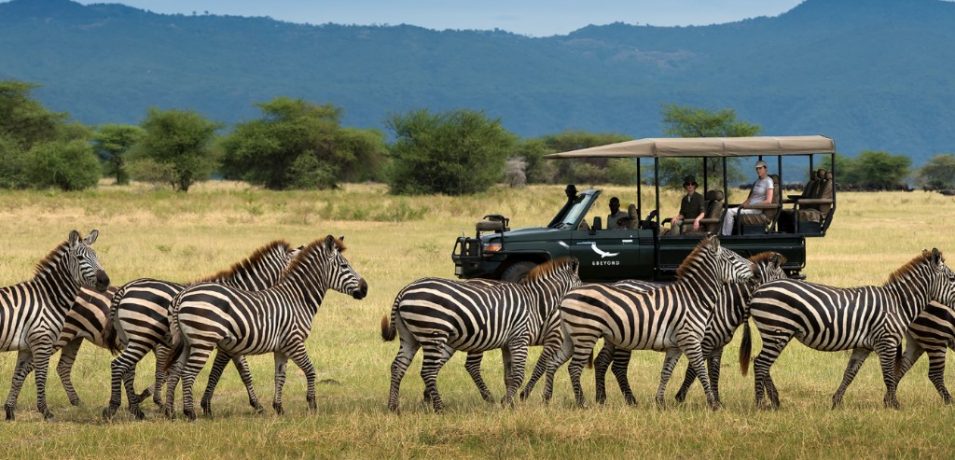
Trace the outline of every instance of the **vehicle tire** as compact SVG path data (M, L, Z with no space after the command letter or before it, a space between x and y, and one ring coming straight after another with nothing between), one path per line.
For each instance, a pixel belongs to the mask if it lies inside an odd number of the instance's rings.
M501 277L501 281L514 282L518 282L524 279L529 272L539 264L529 261L521 261L513 264L503 271Z

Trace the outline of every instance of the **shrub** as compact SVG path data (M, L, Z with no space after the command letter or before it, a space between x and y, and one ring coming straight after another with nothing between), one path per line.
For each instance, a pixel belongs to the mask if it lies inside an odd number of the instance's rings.
M85 141L75 140L73 141L58 141L40 144L29 151L26 157L26 168L27 176L31 184L36 187L56 187L65 190L79 190L95 186L100 178L100 163L91 146Z

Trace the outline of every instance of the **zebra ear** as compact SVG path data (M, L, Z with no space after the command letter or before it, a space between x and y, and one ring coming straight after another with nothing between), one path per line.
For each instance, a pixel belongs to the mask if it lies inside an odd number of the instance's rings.
M931 260L934 265L938 265L941 261L942 257L941 253L937 248L933 248L932 251L931 256Z
M80 233L76 230L72 230L69 235L68 237L68 241L71 246L76 246L76 245L79 241L81 237Z
M778 253L773 253L770 260L777 267L781 265L780 254Z
M326 250L330 251L336 248L335 238L331 235L327 235L324 242Z
M712 234L708 236L707 246L712 250L715 251L719 250L720 246L720 242L717 236Z
M93 229L88 236L83 239L83 242L87 245L91 245L97 240L99 233L97 229Z
M339 240L343 242L345 237L346 236L342 235L339 238Z

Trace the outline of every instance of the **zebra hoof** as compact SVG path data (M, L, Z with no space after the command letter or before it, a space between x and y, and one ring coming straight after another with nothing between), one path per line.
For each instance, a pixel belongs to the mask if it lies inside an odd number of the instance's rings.
M211 403L209 400L203 399L200 404L202 411L204 416L212 416Z
M5 411L5 420L10 421L14 421L15 419L15 409L14 407L9 405L5 405L4 407Z
M637 406L637 401L633 395L625 395L625 400L628 406Z
M254 402L256 403L251 404L255 413L260 415L264 413L265 409L258 402Z
M102 414L103 419L108 421L112 419L116 412L118 408L118 406L113 406L111 403L109 406L103 409Z
M81 405L81 401L80 398L76 397L74 398L70 398L69 401L72 406L79 406Z
M307 403L309 412L313 413L317 412L317 404L315 398L311 398L307 400Z
M197 418L195 411L192 409L184 409L184 414L186 418L190 421L195 421Z
M133 415L136 420L143 420L145 419L145 415L143 411L137 405L135 406L131 406L126 410Z
M519 393L519 397L521 401L526 401L530 395L530 393L525 390L526 391L522 391Z
M162 410L163 414L166 418L171 420L175 418L175 413L173 408L169 406L164 405Z
M482 395L483 400L488 403L493 403L495 402L492 394L488 392L483 394ZM430 398L425 401L425 402L430 404Z
M279 416L284 415L284 409L282 405L280 404L274 404L273 402L273 408L277 416L278 414Z
M681 403L685 402L686 397L686 393L680 393L678 392L675 396L674 398L677 403Z
M53 412L48 409L42 411L44 421L51 421L54 417Z

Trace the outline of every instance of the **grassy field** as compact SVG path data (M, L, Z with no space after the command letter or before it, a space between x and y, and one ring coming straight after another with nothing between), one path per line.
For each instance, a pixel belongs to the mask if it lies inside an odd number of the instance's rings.
M204 184L185 194L143 187L105 187L81 193L0 191L0 286L30 278L34 265L73 230L101 230L95 247L115 286L144 275L183 282L219 271L270 240L282 238L299 245L330 234L345 236L349 261L370 283L369 297L361 301L331 292L315 319L309 350L319 372L318 414L307 414L304 398L305 380L300 371L290 371L285 393L286 416L253 415L234 369L227 370L215 399L216 417L191 423L165 420L153 407L146 407L148 421L136 422L123 411L111 424L98 417L108 399L109 353L84 344L72 378L84 404L71 408L56 376L50 378L47 395L56 420L45 424L36 411L32 378L20 396L16 422L2 424L0 445L6 458L269 457L384 458L619 457L636 454L643 457L734 456L796 458L831 457L953 457L955 409L943 406L926 376L926 359L921 360L900 385L901 412L882 409L883 387L875 358L864 366L839 411L829 411L830 396L838 384L849 354L814 352L794 342L773 368L784 406L777 413L753 410L752 377L739 376L735 342L728 347L720 385L726 410L710 412L697 385L685 404L657 410L652 403L663 355L651 352L635 353L630 374L639 405L627 408L612 381L606 406L575 409L565 369L559 372L553 403L545 406L536 395L513 410L484 403L465 372L460 353L443 369L439 382L447 412L437 416L421 405L420 354L403 381L400 417L386 409L390 365L398 346L379 339L379 320L389 309L395 293L405 284L421 276L452 276L449 252L456 236L473 233L473 221L492 211L512 216L512 228L546 223L563 201L562 186L537 186L517 191L501 189L470 197L391 197L378 185L350 185L333 192L267 192L236 184ZM825 239L809 239L807 276L813 281L842 286L877 284L927 246L955 252L955 235L950 229L955 199L935 194L898 192L869 194L840 193L837 218ZM256 388L267 408L272 395L272 356L250 357ZM484 365L487 380L498 397L503 387L499 353L490 353ZM13 370L15 352L0 354L0 381L4 395ZM633 189L610 187L599 205L599 214L606 215L606 198L614 194L625 204L633 200ZM151 383L152 356L138 368L137 387ZM588 399L593 400L593 373L585 370L584 381ZM667 193L662 202L677 205L677 194ZM205 373L199 377L198 392L204 387ZM676 210L664 207L664 217ZM672 382L669 398L679 382Z

